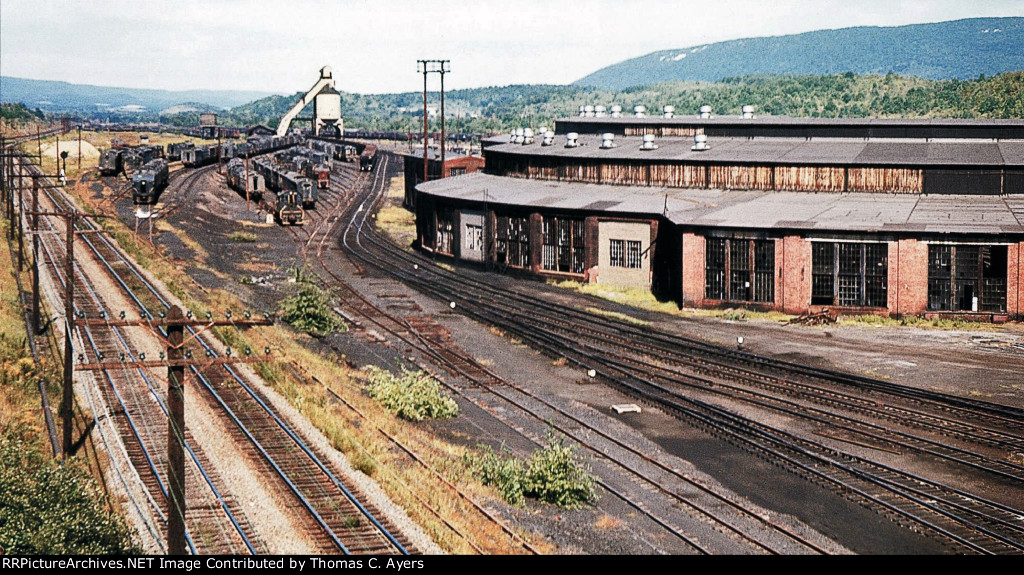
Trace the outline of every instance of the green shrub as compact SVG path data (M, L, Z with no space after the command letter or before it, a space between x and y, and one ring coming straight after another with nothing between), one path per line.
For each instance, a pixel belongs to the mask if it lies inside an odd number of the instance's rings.
M142 552L132 541L131 531L120 517L108 509L93 482L84 470L71 464L61 466L55 461L44 459L37 450L20 439L9 430L5 430L0 436L0 554L21 555L54 554L137 554Z
M345 324L339 320L331 309L328 295L315 284L310 282L301 281L295 294L285 299L282 303L283 318L296 328L316 337L321 337L345 329Z
M403 368L401 376L395 376L388 371L375 366L366 367L370 383L367 387L369 395L398 417L410 421L420 421L426 418L437 419L450 418L458 415L458 406L452 398L442 390L440 384L428 374L422 371L411 371Z
M573 447L565 446L562 439L549 435L548 445L535 451L525 462L513 457L503 458L488 447L478 456L466 456L466 463L484 484L496 487L504 500L513 505L522 505L526 497L566 508L577 508L596 498L595 481L586 467L576 461Z

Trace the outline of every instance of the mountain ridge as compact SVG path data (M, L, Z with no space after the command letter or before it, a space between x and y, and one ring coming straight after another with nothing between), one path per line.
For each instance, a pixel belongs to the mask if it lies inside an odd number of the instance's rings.
M824 75L851 72L858 74L895 74L933 79L967 79L1024 69L1024 17L976 18L933 23L886 27L866 26L814 31L797 34L739 39L653 52L602 68L575 81L573 85L612 90L621 90L670 81L718 81L725 78L761 74L793 74Z

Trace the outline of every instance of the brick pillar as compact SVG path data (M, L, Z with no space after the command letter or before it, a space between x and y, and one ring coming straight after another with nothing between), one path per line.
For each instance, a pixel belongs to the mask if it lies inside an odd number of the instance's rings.
M541 270L541 256L543 241L543 216L538 213L531 213L528 218L529 226L529 269L534 273L539 273Z
M915 239L905 239L889 243L889 283L888 306L890 314L902 316L922 314L927 310L928 274L928 245Z
M706 262L704 237L693 233L682 233L682 280L683 306L699 307L704 300L705 286L705 270Z
M1011 318L1021 319L1024 315L1024 241L1015 245L1008 246L1007 253L1007 312Z
M786 236L776 242L776 306L784 312L792 314L801 314L808 311L811 298L811 242L799 236Z

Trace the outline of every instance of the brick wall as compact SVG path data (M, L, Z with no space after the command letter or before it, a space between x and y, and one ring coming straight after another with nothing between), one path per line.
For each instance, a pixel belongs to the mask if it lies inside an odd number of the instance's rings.
M691 233L684 233L682 238L683 302L683 306L700 306L704 299L705 287L705 246L704 237Z
M1011 318L1020 319L1024 316L1024 242L1008 246L1007 267L1008 282L1007 287L1007 311Z
M899 315L910 315L923 314L927 309L928 287L928 244L914 239L904 239L889 243L889 283L888 306L890 314Z
M811 298L811 242L799 236L786 236L776 242L776 306L784 312L792 314L800 314L808 311Z

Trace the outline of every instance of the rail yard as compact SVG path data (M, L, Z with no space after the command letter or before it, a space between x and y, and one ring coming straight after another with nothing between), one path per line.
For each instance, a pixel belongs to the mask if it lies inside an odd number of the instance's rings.
M244 142L192 145L166 157L107 155L62 185L47 163L12 142L4 147L2 175L7 236L36 362L60 364L73 385L60 411L43 392L53 447L94 459L146 553L175 553L175 522L181 520L184 550L193 554L697 554L770 555L878 553L1019 554L1024 550L1024 419L1019 373L1024 372L1024 334L1010 316L1019 313L1019 283L990 284L981 301L953 311L1007 322L977 330L938 331L902 326L853 326L657 313L534 280L544 269L574 280L602 277L559 259L526 242L521 266L487 248L476 261L439 240L445 220L457 228L483 223L485 244L516 239L497 235L495 218L521 218L546 249L550 229L521 211L553 204L551 187L532 205L533 182L506 184L527 194L519 213L498 190L523 147L492 141L502 173L470 174L415 186L416 246L400 244L379 220L411 203L403 183L403 144L333 137L269 136ZM484 447L524 459L551 442L569 446L593 477L596 497L574 509L539 502L511 505L473 476L468 461ZM454 398L460 411L454 419L407 423L387 414L364 390L366 366L426 372ZM283 325L278 310L300 280L319 284L346 328L311 337ZM1018 244L996 239L1006 273L1014 277ZM678 271L679 308L690 301L690 276ZM671 226L642 230L647 251ZM186 493L183 517L173 517L176 488ZM587 268L597 265L597 241L588 235ZM863 240L901 246L918 241L885 236ZM889 299L873 311L904 312L905 305ZM472 238L457 233L446 240L467 249ZM636 226L636 216L597 216ZM564 236L583 243L583 225ZM595 122L582 119L567 122L570 130ZM495 188L476 198L478 184ZM972 242L991 241L975 229ZM998 232L1016 241L1017 228ZM184 376L183 391L168 384ZM790 303L800 313L820 310ZM443 202L462 212L455 220Z

